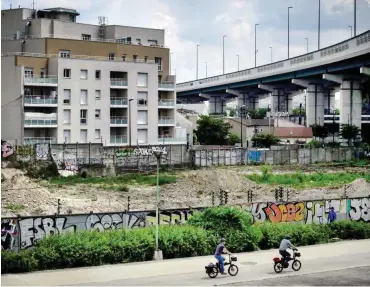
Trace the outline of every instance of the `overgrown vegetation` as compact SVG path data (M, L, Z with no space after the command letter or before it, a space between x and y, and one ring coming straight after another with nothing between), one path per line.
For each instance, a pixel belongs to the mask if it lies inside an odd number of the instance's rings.
M246 176L248 179L260 184L281 185L286 185L301 189L303 188L320 187L336 186L350 183L359 178L364 178L368 181L370 181L370 173L321 173L319 172L311 174L307 174L300 172L293 173L289 174L270 174L265 172L261 175L255 174Z
M271 134L255 134L252 138L251 140L253 145L253 147L269 148L273 145L278 145L280 141L280 138Z
M8 205L7 203L5 207L8 211L9 210L13 212L21 211L21 210L25 209L25 206L21 204L16 204L8 203Z
M339 221L332 224L320 225L288 224L270 224L266 223L251 226L251 216L240 208L218 207L195 213L186 226L161 226L159 234L159 245L165 259L207 255L212 255L221 236L226 238L228 249L232 252L242 252L259 249L277 248L282 238L288 233L292 236L293 243L297 246L331 242L332 238L349 239L359 239L370 238L370 224L363 222ZM37 242L34 248L15 253L3 250L1 258L2 262L1 267L2 274L7 273L16 273L50 269L67 268L144 261L151 260L155 249L155 228L141 228L139 229L130 229L112 230L101 233L94 231L89 231L50 236Z
M225 123L222 118L216 118L211 116L201 115L197 122L197 130L194 130L194 134L196 135L197 143L203 145L224 145L228 144L228 138L230 134L231 125L229 123Z
M36 162L39 163L33 162L19 161L17 165L20 169L24 170L29 177L39 179L49 179L54 178L59 176L58 168L55 162Z

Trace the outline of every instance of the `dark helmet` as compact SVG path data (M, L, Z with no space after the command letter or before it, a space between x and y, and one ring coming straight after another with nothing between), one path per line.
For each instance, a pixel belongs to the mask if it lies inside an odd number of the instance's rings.
M288 233L285 237L285 239L290 240L291 238L289 234Z

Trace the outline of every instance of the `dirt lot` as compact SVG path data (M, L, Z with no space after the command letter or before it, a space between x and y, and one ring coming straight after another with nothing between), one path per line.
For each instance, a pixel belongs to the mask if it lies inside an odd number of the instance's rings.
M128 196L130 196L130 210L155 209L155 186L129 186L128 191L121 191L103 190L93 185L84 184L55 186L45 181L34 180L26 176L22 170L11 168L2 168L2 216L52 214L56 213L59 199L61 204L60 214L75 213L121 211L126 210ZM248 190L253 190L254 196L253 201L263 201L274 200L275 192L275 187L267 185L259 185L247 179L245 175L260 172L260 167L254 166L243 167L205 169L179 172L179 179L174 183L160 186L161 202L161 208L180 208L206 206L211 205L213 191L215 195L215 203L218 204L218 196L221 189L227 190L229 194L229 204L246 203ZM363 179L358 179L344 187L330 188L312 188L299 191L292 189L290 200L337 198L346 196L355 197L370 196L370 184ZM324 172L364 172L365 168L335 168L331 169L326 167ZM274 173L296 172L297 167L292 166L274 167ZM305 167L304 173L318 171L318 167Z

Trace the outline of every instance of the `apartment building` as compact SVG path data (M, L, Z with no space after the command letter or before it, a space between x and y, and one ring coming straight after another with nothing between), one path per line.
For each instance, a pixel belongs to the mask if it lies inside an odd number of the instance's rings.
M76 23L77 11L69 9L59 8L36 10L20 8L2 10L2 139L29 144L41 142L64 143L92 143L101 142L108 145L167 144L187 143L185 128L176 127L176 109L175 76L170 75L169 66L170 56L169 49L165 47L163 30L108 25L105 17L100 17L98 25Z

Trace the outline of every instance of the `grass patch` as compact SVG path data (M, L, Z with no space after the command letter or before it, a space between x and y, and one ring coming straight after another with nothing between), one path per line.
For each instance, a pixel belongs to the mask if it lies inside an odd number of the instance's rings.
M23 210L25 207L24 205L20 204L12 204L10 203L6 205L5 208L11 211L15 212Z
M61 177L50 179L50 184L61 185L71 185L82 184L95 185L98 187L108 189L113 189L126 192L128 192L127 185L148 185L155 186L157 179L156 175L130 174L119 175L121 176L111 177L83 177L79 176ZM169 184L175 182L177 178L175 175L159 175L159 185Z
M364 178L370 182L370 174L360 173L331 173L325 174L323 173L305 174L301 172L286 174L268 174L268 176L255 174L246 176L248 179L255 182L260 184L279 185L288 185L297 188L322 187L334 186L346 184L350 183L359 178Z

